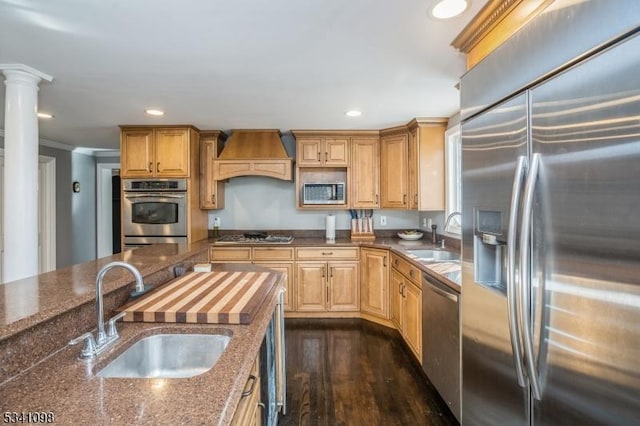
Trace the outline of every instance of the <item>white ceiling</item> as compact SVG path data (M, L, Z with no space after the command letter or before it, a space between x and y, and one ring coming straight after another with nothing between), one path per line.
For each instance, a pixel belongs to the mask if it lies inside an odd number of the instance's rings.
M59 0L0 0L0 64L24 64L54 77L53 82L40 84L39 110L54 113L54 120L40 120L40 138L76 146L117 149L119 142L118 124L192 124L201 129L278 128L284 132L293 129L377 129L402 124L414 117L449 117L459 109L459 93L454 87L465 68L464 57L449 44L487 0L473 0L471 8L460 17L439 22L428 15L435 0ZM167 111L163 118L151 118L142 112L150 106ZM351 109L362 109L363 116L349 119L343 113ZM4 84L0 87L0 118L4 116Z

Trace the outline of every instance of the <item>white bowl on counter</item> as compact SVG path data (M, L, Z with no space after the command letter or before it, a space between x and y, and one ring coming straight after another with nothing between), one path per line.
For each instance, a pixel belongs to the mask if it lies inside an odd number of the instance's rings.
M398 237L404 240L413 241L418 240L422 238L424 234L419 232L410 234L401 233L397 233Z

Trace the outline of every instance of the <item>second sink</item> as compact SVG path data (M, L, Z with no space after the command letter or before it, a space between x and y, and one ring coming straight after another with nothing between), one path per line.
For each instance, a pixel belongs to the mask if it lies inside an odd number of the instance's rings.
M407 250L407 253L416 256L419 260L424 261L438 262L447 261L452 262L450 261L458 262L460 257L458 253L440 250L426 249L422 250Z
M204 373L213 367L225 350L230 340L230 336L218 334L158 334L140 339L132 345L97 373L98 377L113 378L181 378L192 377Z

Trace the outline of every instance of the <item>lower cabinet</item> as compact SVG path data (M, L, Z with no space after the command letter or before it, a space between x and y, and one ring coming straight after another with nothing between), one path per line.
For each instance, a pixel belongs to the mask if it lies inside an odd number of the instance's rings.
M391 276L391 319L418 360L422 363L422 290L419 285L403 275L396 269L392 267Z
M389 319L389 278L388 263L389 254L388 250L384 250L371 248L361 248L361 278L360 282L361 302L361 311L365 313L373 315L383 319Z
M298 312L313 312L336 311L343 312L360 310L360 301L358 269L358 262L296 262L296 280L297 284L296 293L297 299L296 308Z
M261 408L260 391L261 387L260 374L260 360L258 355L253 366L252 370L243 390L242 396L230 425L237 426L257 426L261 425Z

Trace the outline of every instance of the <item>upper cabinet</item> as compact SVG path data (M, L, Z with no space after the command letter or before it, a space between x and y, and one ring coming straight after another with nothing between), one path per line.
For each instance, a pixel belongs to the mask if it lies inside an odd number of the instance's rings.
M408 135L404 126L401 128L390 129L382 134L380 140L380 157L381 165L380 169L381 191L381 208L398 209L408 209L409 186L408 165L409 161L408 154Z
M217 159L223 147L223 144L227 137L225 133L218 131L202 131L200 134L200 187L200 208L205 209L220 209L224 208L224 182L215 180L213 175L214 169L214 160Z
M197 146L198 134L195 128L188 126L164 127L136 126L121 126L121 177L126 178L147 178L151 177L170 178L185 178L190 177L192 146Z
M447 119L414 119L408 124L409 132L408 148L409 204L409 209L424 211L445 210L445 179L444 136Z
M419 210L444 210L444 190L445 182L444 159L444 133L446 126L447 119L414 119L406 126L400 126L395 128L382 130L380 140L381 208Z
M380 142L378 136L353 136L351 142L351 153L350 184L349 188L351 205L352 208L359 208L372 209L380 207Z
M298 131L296 134L296 162L298 167L349 167L349 137L337 136L302 136Z

